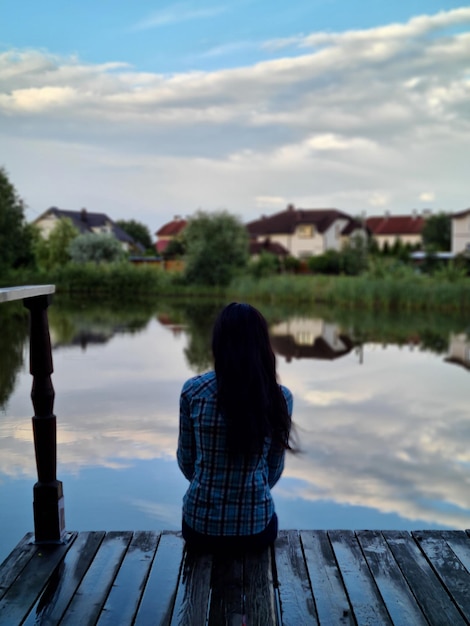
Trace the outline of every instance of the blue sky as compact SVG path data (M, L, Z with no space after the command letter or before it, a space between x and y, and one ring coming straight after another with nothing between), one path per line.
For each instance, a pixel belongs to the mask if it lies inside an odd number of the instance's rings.
M225 209L248 220L283 209L288 202L304 208L336 207L354 214L407 213L414 209L457 211L468 208L467 163L470 149L470 9L461 2L431 0L387 3L376 0L290 0L219 2L82 1L78 2L2 0L0 7L0 161L28 206L27 217L33 219L51 206L107 212L113 219L133 217L144 222L154 231L176 214L189 215L200 208L209 211Z

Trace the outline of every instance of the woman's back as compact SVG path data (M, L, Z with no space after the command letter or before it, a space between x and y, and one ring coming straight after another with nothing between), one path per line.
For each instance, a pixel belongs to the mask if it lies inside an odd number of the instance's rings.
M179 466L190 484L183 500L183 537L193 545L216 546L229 544L239 546L238 537L245 546L264 546L273 541L277 533L277 521L271 489L280 477L283 469L285 452L289 447L292 407L292 394L277 382L275 359L270 343L267 324L263 316L252 305L233 303L223 309L214 326L212 345L214 360L214 371L191 378L184 384L180 398L180 428L177 455Z
M247 535L259 533L266 527L274 512L274 505L270 490L278 480L283 470L285 450L272 442L271 438L267 437L260 452L251 454L229 453L227 442L227 426L223 415L218 411L217 398L217 383L215 373L211 372L188 380L182 390L180 406L180 444L178 448L178 463L185 476L191 482L185 495L183 506L187 523L198 532L211 535ZM292 409L292 396L286 388L281 388L290 413Z

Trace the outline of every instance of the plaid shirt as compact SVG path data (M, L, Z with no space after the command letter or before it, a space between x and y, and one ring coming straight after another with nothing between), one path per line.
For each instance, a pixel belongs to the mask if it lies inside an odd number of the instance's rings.
M217 388L215 372L211 371L187 380L183 387L180 399L180 425L177 455L178 465L190 484L183 500L183 517L187 524L196 531L207 535L226 536L250 535L262 532L268 524L274 512L274 505L270 490L279 479L283 470L285 451L272 448L270 439L266 439L262 454L246 458L242 456L232 459L228 456L226 446L226 429L224 420L217 410L216 402ZM290 391L285 387L281 386L287 405L289 415L292 414L293 399Z

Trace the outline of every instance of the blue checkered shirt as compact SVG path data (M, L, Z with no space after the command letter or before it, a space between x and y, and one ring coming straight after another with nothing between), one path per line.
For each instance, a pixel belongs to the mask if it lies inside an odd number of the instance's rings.
M183 500L183 517L187 524L196 531L207 535L226 536L252 535L261 532L267 527L274 512L274 505L270 490L279 479L283 470L285 451L271 445L271 440L266 438L262 454L245 457L229 458L226 445L226 426L223 418L217 410L217 388L215 372L211 371L187 380L183 387L180 398L180 425L177 455L178 464L185 477L191 482ZM287 405L289 415L292 415L293 397L287 387L281 386Z

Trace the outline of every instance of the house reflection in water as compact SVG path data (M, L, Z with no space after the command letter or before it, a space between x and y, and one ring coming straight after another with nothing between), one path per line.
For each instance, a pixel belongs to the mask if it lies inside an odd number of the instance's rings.
M51 344L53 349L56 350L65 347L75 346L80 347L82 351L86 351L88 345L106 344L112 339L115 334L115 329L104 329L100 331L87 330L85 329L76 330L74 334L66 339L56 337L53 327L51 329Z
M187 328L187 324L179 323L174 321L169 314L163 313L156 316L157 319L160 324L171 331L174 336L177 337L181 335Z
M285 358L288 363L293 359L321 359L332 360L346 355L354 348L355 344L350 337L342 332L337 324L318 319L304 318L292 318L270 328L271 341L274 351Z
M458 334L450 333L448 355L445 360L446 362L460 365L470 370L470 339L466 333L460 333Z

